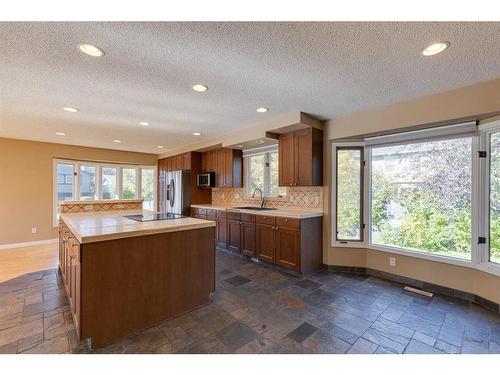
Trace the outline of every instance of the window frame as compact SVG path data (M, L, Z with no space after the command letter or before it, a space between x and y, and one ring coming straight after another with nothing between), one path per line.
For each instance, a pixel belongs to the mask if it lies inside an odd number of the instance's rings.
M279 154L278 145L273 145L271 146L267 146L250 150L246 152L244 150L243 159L244 169L245 177L244 175L245 193L245 197L252 197L253 192L249 190L250 188L250 167L249 158L256 156L264 155L264 184L262 193L264 198L282 199L286 198L287 191L285 186L285 194L276 196L274 195L270 195L271 169L270 166L270 154L275 153Z
M365 167L366 163L365 160L365 150L364 143L354 143L342 144L336 143L332 149L334 155L333 160L335 168L335 173L332 179L332 185L334 193L332 195L332 211L334 214L333 221L335 222L334 227L334 239L333 243L338 244L347 245L351 244L355 246L358 244L366 244L365 237L366 239L365 231L366 227L365 222L365 212L364 208L365 198ZM337 162L339 150L360 150L360 210L359 215L361 227L360 228L360 240L355 240L339 239L338 236L337 226L338 210L338 180L336 177L338 174L338 164Z
M80 179L80 166L89 166L96 167L96 200L102 200L102 168L116 168L117 174L117 188L118 198L114 199L107 199L104 201L111 201L123 200L122 187L123 183L122 178L122 169L135 169L136 176L135 187L135 197L130 199L142 199L142 169L153 170L154 183L153 184L153 206L156 207L158 196L157 188L158 186L157 165L142 165L128 164L112 163L78 160L54 158L53 163L53 227L58 228L57 195L57 164L64 164L72 165L75 173L73 175L73 201L90 202L85 200L80 200Z
M472 143L471 226L471 259L469 260L411 250L402 248L380 245L372 243L371 222L371 174L372 170L371 159L372 147L367 147L365 142L346 142L332 143L331 210L332 214L331 227L331 246L342 248L363 248L416 258L456 265L480 270L500 277L500 264L489 261L489 236L490 162L489 138L491 134L500 131L500 120L485 124L479 123L477 127L477 134L470 136ZM364 241L339 241L336 237L337 198L336 194L337 184L337 148L356 148L363 147L364 162L363 173L363 218L364 228L363 235ZM447 139L460 138L460 135L446 135L444 136L431 136L408 143L416 143ZM486 244L478 244L477 240L479 236L486 238ZM487 151L487 158L479 158L479 151Z

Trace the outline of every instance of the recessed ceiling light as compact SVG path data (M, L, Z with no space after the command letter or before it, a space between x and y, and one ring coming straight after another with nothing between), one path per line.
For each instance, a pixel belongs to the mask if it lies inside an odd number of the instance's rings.
M121 140L116 139L112 141L115 143L121 143Z
M65 110L65 111L74 113L79 111L79 109L71 107L64 107L63 110Z
M434 43L429 46L422 51L423 56L431 56L439 53L443 51L448 47L449 47L450 43L446 41L441 41L443 42Z
M262 140L257 140L256 143L258 144L262 144L266 141Z
M255 110L260 113L264 113L268 111L269 111L269 109L264 107L260 107Z
M82 43L83 44L79 44L79 48L81 51L82 52L90 56L95 57L99 57L104 55L104 51L98 47L95 46L90 44Z
M193 90L197 91L198 92L204 92L208 90L208 87L204 85L200 84L196 84L192 86Z
M194 132L193 135L195 136L199 136L202 134L199 132Z
M148 122L142 121L138 123L141 125L144 126L148 126L151 124Z
M62 132L57 132L54 134L61 136L65 136L66 134Z
M157 145L159 146L155 146L159 149L161 149L165 147L161 145Z

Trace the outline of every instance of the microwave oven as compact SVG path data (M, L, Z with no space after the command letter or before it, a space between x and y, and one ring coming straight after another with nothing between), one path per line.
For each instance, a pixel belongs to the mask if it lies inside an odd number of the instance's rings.
M215 187L215 174L214 172L211 172L207 173L197 174L197 186L200 187Z

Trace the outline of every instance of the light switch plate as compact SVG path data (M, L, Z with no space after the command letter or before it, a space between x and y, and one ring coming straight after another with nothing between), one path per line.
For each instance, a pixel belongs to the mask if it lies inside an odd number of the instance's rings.
M37 228L36 227L32 227L32 234L36 234L37 232Z
M396 266L396 258L394 257L389 257L389 265L392 266Z

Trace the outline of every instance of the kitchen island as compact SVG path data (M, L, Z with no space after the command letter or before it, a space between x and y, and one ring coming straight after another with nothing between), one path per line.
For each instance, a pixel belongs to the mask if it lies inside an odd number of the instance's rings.
M215 289L215 222L188 217L165 220L139 222L124 216L152 214L142 210L121 210L100 212L62 213L59 222L59 264L70 303L76 331L80 340L90 338L92 347L99 347L114 340L150 326L164 319L170 318L194 309L209 302L209 295Z

